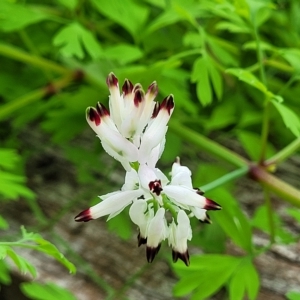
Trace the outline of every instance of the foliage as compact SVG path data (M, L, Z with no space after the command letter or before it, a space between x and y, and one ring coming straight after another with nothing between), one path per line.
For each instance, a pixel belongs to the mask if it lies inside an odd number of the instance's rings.
M256 298L259 288L259 277L254 263L255 257L268 250L276 243L286 244L298 241L299 237L284 229L284 221L273 205L274 197L290 204L286 212L299 224L300 191L272 174L279 163L292 156L299 154L300 138L299 74L300 70L300 25L299 20L300 6L297 0L264 1L244 0L145 0L141 1L93 0L36 0L20 1L1 0L0 5L0 140L0 202L10 206L9 200L24 201L31 210L38 224L34 229L38 231L59 220L48 219L38 204L35 194L27 187L26 164L38 149L26 144L24 136L34 128L47 136L47 147L60 150L77 171L79 183L102 195L107 191L99 191L98 178L109 178L115 167L105 158L106 168L99 168L102 153L99 144L87 141L93 134L87 132L84 117L85 108L99 101L106 104L108 92L104 82L107 75L112 70L121 81L126 78L147 86L156 79L160 88L159 98L173 92L176 106L170 125L165 152L162 158L163 165L170 164L177 155L189 161L196 177L195 184L224 207L221 213L211 215L212 225L202 227L199 238L194 237L193 246L215 252L192 256L189 269L181 265L171 266L179 279L173 290L176 297L191 294L191 299L205 299L225 286L229 299ZM11 243L9 216L0 216L0 228L8 233L7 241L1 238L1 258L10 257L22 273L36 274L35 267L16 252L15 247L25 247L50 255L74 273L75 268L58 250L54 245L35 233L29 233L22 227L22 240ZM247 175L261 183L264 191L253 215L246 215L232 182ZM51 284L27 283L21 286L25 294L35 300L30 290L45 294L56 293L62 299L74 299L67 292ZM131 226L123 214L107 224L124 239L131 235ZM270 243L265 249L254 244L253 230L261 230L270 236ZM226 251L225 236L245 254L239 258L221 253ZM8 267L0 260L0 282L10 284ZM200 150L210 162L212 157L218 160L213 163L198 164ZM238 147L228 149L221 145L224 140L237 141ZM63 216L72 205L79 205L79 201L73 201L58 217ZM294 291L286 294L291 300L300 297ZM85 145L76 142L81 139L87 140ZM104 187L112 183L103 180Z

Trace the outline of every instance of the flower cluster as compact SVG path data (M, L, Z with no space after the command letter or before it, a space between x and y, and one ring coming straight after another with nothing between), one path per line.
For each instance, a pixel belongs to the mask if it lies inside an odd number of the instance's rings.
M109 111L99 102L95 108L89 107L86 112L87 121L100 139L103 147L108 154L121 162L126 171L125 182L121 190L100 196L101 202L94 206L83 211L75 217L75 221L82 221L86 222L107 215L109 220L130 205L129 213L131 220L139 227L138 245L146 244L146 254L148 262L152 262L159 250L162 241L168 239L169 244L172 248L173 261L180 259L189 266L189 257L187 243L193 237L189 218L194 216L201 221L211 223L206 210L217 210L221 208L217 203L205 197L199 189L194 189L192 185L191 172L187 167L181 166L179 158L173 163L170 180L157 168L156 164L164 149L167 125L174 108L173 96L169 95L160 103L154 101L158 91L157 83L153 82L145 93L140 84L133 85L130 81L126 79L120 95L118 81L114 74L110 73L107 79L107 84L110 90ZM170 218L166 218L166 214L170 214Z

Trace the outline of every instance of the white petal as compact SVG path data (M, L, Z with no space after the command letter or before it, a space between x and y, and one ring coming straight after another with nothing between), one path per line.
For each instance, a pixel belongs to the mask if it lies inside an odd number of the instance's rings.
M158 247L158 246L161 242L163 240L167 237L168 231L168 230L165 217L165 209L163 208L159 208L159 209L155 215L149 223L149 225L147 229L147 247L154 248Z
M94 219L107 215L112 214L116 212L120 212L128 205L134 200L138 197L139 197L141 192L138 190L134 190L136 191L121 191L112 195L96 205L90 208L90 214L92 218L93 219Z
M136 200L131 206L129 212L130 217L133 223L134 223L139 226L140 231L140 235L144 238L146 237L146 232L149 221L153 218L154 214L154 210L150 208L149 209L145 200ZM147 209L148 208L148 211L146 213Z
M205 221L207 218L207 214L206 216L207 211L206 209L202 209L197 207L191 207L191 210L195 216L198 220Z
M130 171L126 172L125 178L125 182L122 188L123 191L128 190L134 190L138 189L140 185L139 182L139 178L137 173L136 170L135 170L131 168Z
M178 251L180 253L185 253L187 250L187 240L191 240L192 236L192 232L189 219L185 212L186 211L180 210L178 214L177 219L178 224L176 230L176 242L174 246L174 250Z
M155 175L154 169L153 169L148 166L144 164L141 164L139 168L138 173L140 180L141 185L144 189L149 191L149 183L158 179L156 173Z
M176 203L187 206L193 206L201 208L204 208L206 204L206 198L198 194L193 190L182 186L168 185L164 187L163 191L170 199L170 200L175 202Z

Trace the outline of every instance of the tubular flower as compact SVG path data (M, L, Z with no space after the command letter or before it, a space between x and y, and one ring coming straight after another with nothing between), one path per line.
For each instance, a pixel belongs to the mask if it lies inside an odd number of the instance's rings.
M106 81L110 92L109 101L109 110L99 103L94 107L87 108L86 113L87 122L100 139L103 147L106 152L121 163L126 170L125 181L120 190L100 196L101 202L81 212L75 217L75 221L85 222L108 215L108 220L114 217L128 207L131 220L138 228L138 246L146 244L146 255L148 262L152 262L159 251L162 241L167 240L172 249L173 261L182 260L188 267L189 263L188 242L192 237L190 218L195 217L202 222L211 223L207 211L222 209L217 203L205 197L201 190L193 188L190 169L185 166L181 166L179 158L173 163L169 179L163 172L156 168L156 164L164 149L165 143L165 136L168 128L167 124L174 109L174 100L172 95L167 96L161 103L153 101L159 91L156 82L151 83L145 94L140 84L133 85L129 80L125 80L120 93L118 80L113 73L109 73Z
M95 108L91 107L87 108L86 117L88 123L100 139L103 147L107 153L117 160L121 162L126 171L130 171L130 163L136 162L147 163L154 167L163 152L165 141L165 136L167 129L167 124L174 109L174 103L173 94L166 97L161 104L154 101L158 91L157 83L153 82L148 88L146 94L143 90L140 84L133 85L127 78L122 87L122 93L120 93L118 80L114 74L110 73L107 78L106 82L110 91L109 104L109 112L102 104L98 103Z

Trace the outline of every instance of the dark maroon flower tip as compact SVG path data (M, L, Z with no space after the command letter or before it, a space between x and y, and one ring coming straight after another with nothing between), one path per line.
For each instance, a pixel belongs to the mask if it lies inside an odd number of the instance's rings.
M150 263L152 263L155 257L159 251L161 246L161 244L160 244L156 247L148 247L148 245L146 249L146 253L147 261Z
M106 80L106 82L109 88L114 86L117 87L118 87L118 81L117 77L114 75L115 74L111 72L108 76Z
M160 110L161 105L160 104L159 102L156 102L153 110L152 117L152 118L156 118Z
M147 90L147 95L148 93L153 95L155 97L158 93L158 86L156 82L155 80L153 83L151 83Z
M132 92L134 87L130 80L126 79L125 80L125 81L122 87L122 91L125 96L131 93Z
M135 84L133 88L133 92L134 92L140 89L141 90L143 90L142 85L140 83L136 83L138 84Z
M134 104L137 108L139 105L143 100L144 98L144 91L141 89L137 89L136 91L135 89L134 100Z
M147 243L147 238L141 236L140 233L139 233L137 237L138 241L138 247L140 247L142 245Z
M158 196L159 196L161 192L163 189L162 190L161 180L153 180L155 181L151 181L149 184L149 187L150 191L154 193Z
M96 106L96 109L98 113L101 116L99 117L108 116L111 114L109 112L104 105L98 102Z
M204 209L209 210L219 210L223 208L218 204L212 200L207 198L206 199L206 203Z
M212 224L212 222L208 214L206 212L206 216L204 220L199 220L201 223Z
M95 108L91 107L88 107L86 112L87 116L88 119L92 122L94 122L96 126L99 126L101 122L101 120L100 116Z
M202 196L206 193L204 192L198 188L196 188L196 193Z
M190 264L189 258L189 254L188 249L186 252L182 253L178 252L174 250L172 250L172 256L174 264L179 259L180 259L184 262L186 266L189 266Z
M74 218L76 222L87 222L93 219L91 216L90 211L90 209L87 209L85 210L80 213Z
M169 115L171 114L171 111L174 107L174 98L172 94L170 95L164 99L161 105L161 109L165 109L167 110Z

